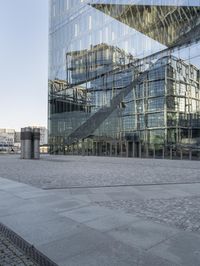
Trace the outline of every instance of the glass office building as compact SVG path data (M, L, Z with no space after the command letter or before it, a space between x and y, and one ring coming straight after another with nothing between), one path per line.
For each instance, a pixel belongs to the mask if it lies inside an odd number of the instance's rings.
M171 156L173 151L180 152L183 157L182 149L189 150L189 149L198 150L200 143L200 32L200 1L141 0L50 0L49 57L49 137L50 153L61 154L83 154L144 157L160 155L164 157Z

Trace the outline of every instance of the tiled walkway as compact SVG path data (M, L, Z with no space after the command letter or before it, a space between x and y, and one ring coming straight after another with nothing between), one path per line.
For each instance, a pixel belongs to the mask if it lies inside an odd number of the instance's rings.
M198 233L188 232L181 230L175 226L168 225L163 222L159 223L150 220L145 217L139 217L133 213L128 213L121 208L119 209L115 208L111 209L104 206L97 206L96 204L100 199L105 202L114 199L134 199L143 197L147 199L162 197L161 191L152 187L142 187L133 188L129 187L119 188L90 189L44 190L21 183L0 178L0 221L33 245L60 266L87 266L106 265L110 266L143 265L149 266L162 265L162 266L169 265L200 265L200 236ZM165 188L165 197L185 196L186 187L173 187L173 191L169 186ZM193 197L199 194L200 189L196 189L198 185L184 185L187 186L187 193ZM160 189L164 189L161 185Z
M49 156L43 158L39 161L23 161L16 157L0 157L0 208L0 222L15 232L49 258L60 266L128 266L167 266L195 266L200 265L200 170L199 162L190 162L110 158Z

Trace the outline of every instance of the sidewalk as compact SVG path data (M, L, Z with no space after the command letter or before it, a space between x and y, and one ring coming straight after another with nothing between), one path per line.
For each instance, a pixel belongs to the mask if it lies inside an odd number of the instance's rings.
M123 211L122 209L112 209L95 205L99 199L110 201L110 192L121 198L139 197L137 192L129 187L120 188L84 189L44 190L24 184L0 178L0 222L4 224L19 235L60 266L75 266L106 265L110 266L143 265L149 266L162 265L187 265L200 265L200 236L198 233L186 232L175 227L164 224L151 221ZM157 193L150 187L143 191L145 196L150 198ZM199 194L197 187L200 184L194 184L190 186L191 195ZM180 190L173 190L173 193L180 195ZM170 194L170 188L166 188L166 193Z

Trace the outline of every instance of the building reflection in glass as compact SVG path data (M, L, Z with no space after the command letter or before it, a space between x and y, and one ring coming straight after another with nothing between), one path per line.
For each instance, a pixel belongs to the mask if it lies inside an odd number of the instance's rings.
M144 2L139 5L130 1L120 1L91 1L50 0L49 58L49 134L50 153L81 153L86 151L91 154L116 155L140 156L156 149L188 146L197 148L200 143L200 89L199 60L200 56L199 41L200 6L199 1L184 2L180 6L180 2L152 1L151 6Z

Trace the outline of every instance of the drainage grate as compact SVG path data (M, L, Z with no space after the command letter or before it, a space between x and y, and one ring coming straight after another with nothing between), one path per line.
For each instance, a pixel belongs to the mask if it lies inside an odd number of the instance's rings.
M41 266L58 266L57 264L52 261L38 250L32 245L22 238L21 237L6 226L4 224L0 223L0 232L7 238L17 247L20 249L29 257L36 263Z

